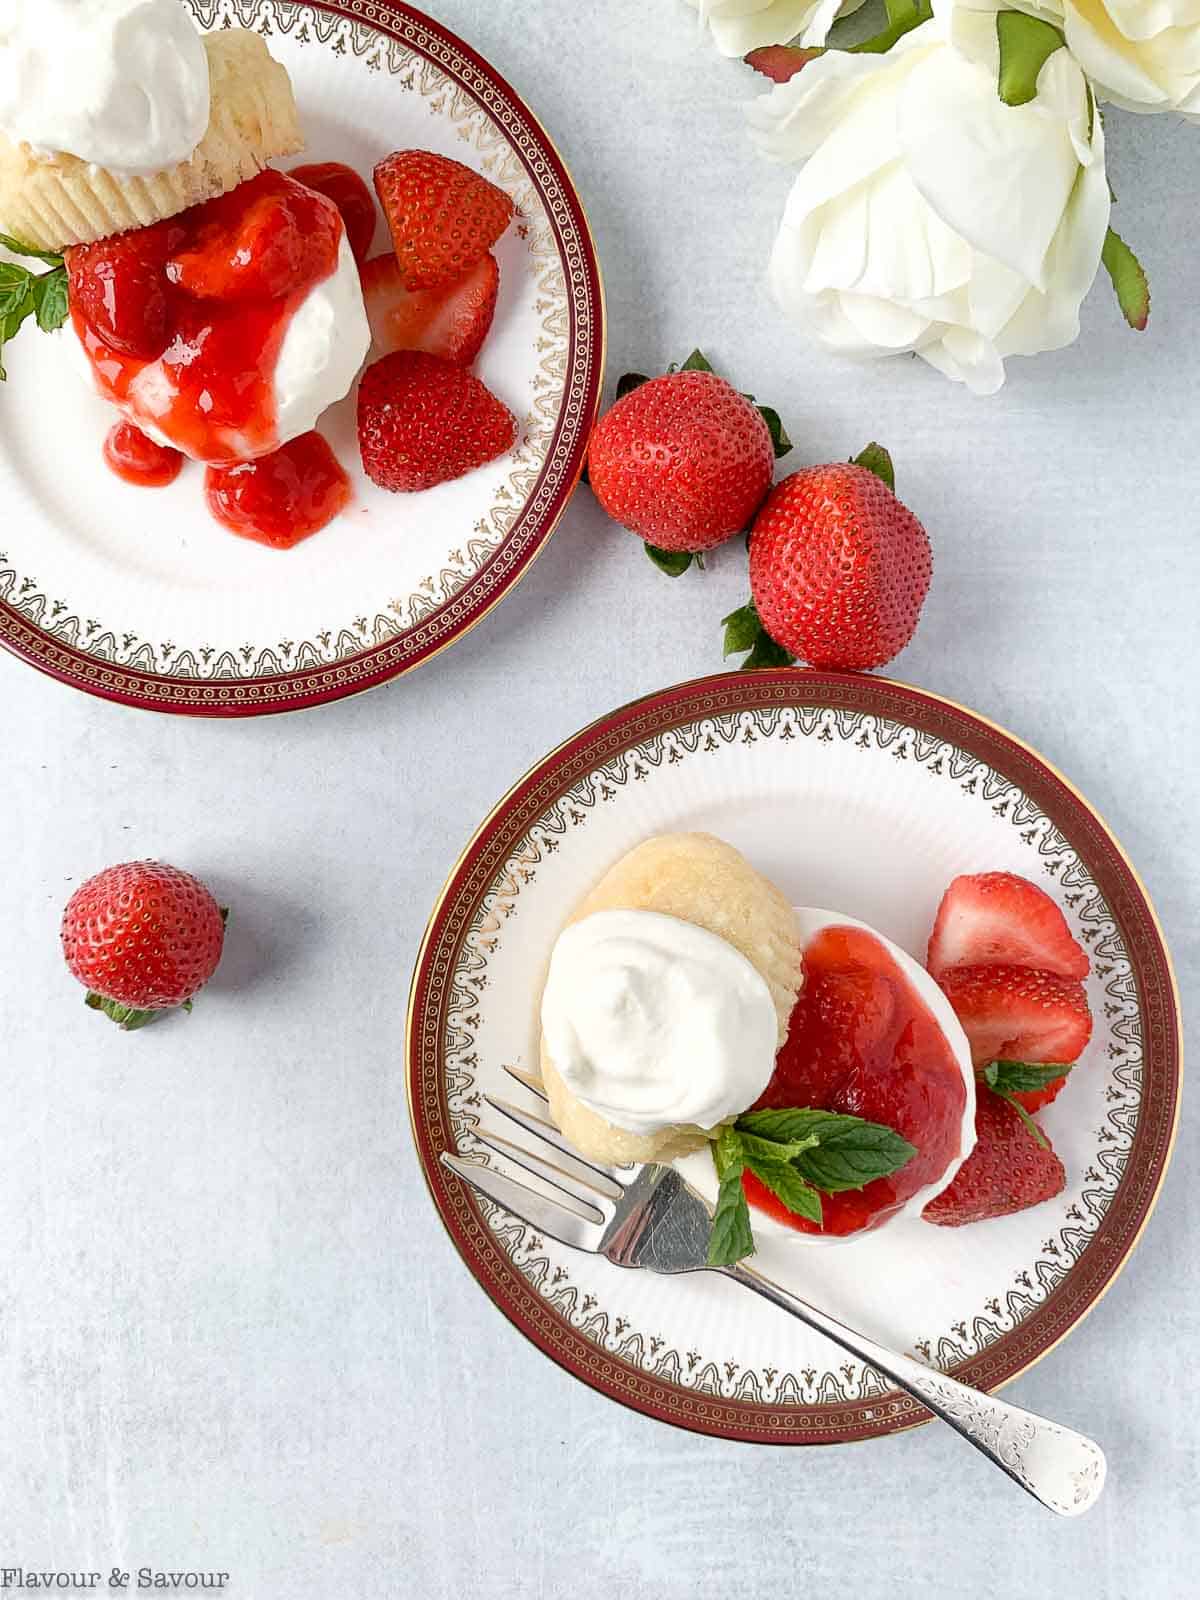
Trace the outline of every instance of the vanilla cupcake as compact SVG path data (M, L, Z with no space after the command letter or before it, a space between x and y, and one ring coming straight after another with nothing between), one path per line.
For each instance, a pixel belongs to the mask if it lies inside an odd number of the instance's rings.
M0 11L0 231L41 250L56 251L157 222L226 192L263 169L271 159L297 153L303 146L290 79L258 35L237 28L200 36L178 0L96 0L84 9L68 0L14 0Z
M770 1077L801 983L801 944L795 913L785 897L733 847L708 834L671 834L648 839L617 862L576 907L555 946L542 999L541 1074L555 1122L579 1150L605 1162L670 1161L703 1145L716 1127L752 1105Z

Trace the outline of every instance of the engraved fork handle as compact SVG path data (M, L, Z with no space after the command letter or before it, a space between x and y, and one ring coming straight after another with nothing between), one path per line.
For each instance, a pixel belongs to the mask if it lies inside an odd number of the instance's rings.
M1105 1455L1096 1442L1066 1427L967 1386L904 1355L892 1351L839 1322L748 1267L739 1264L719 1270L816 1330L891 1380L951 1426L1043 1505L1063 1517L1078 1516L1092 1507L1103 1489L1106 1471Z

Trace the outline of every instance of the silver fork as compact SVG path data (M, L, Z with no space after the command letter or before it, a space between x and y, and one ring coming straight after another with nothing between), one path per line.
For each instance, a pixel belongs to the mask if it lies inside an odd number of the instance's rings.
M539 1149L492 1132L473 1131L481 1144L531 1175L539 1183L536 1189L494 1168L442 1151L441 1162L476 1191L536 1229L570 1247L603 1255L616 1265L667 1274L714 1270L736 1281L802 1321L887 1378L952 1427L1038 1501L1062 1517L1079 1516L1096 1502L1104 1485L1107 1464L1099 1444L1073 1430L960 1383L853 1330L746 1265L708 1268L706 1260L711 1214L703 1199L673 1168L661 1166L608 1167L580 1155L549 1121L506 1101L485 1094L485 1103L543 1147ZM505 1071L546 1106L545 1095L534 1081L511 1067Z

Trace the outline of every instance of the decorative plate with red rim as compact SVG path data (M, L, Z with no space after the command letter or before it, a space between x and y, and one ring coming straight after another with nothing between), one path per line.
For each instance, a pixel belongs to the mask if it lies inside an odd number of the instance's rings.
M373 165L392 150L415 146L449 155L475 168L512 195L519 215L497 247L502 282L496 320L475 369L521 423L516 451L463 478L417 495L391 495L370 485L359 467L352 394L319 424L354 480L354 502L330 527L288 551L275 551L225 532L205 509L202 469L192 465L167 489L134 489L111 475L100 455L113 413L79 377L69 328L53 336L28 332L4 351L9 382L0 387L0 487L6 512L0 538L0 643L71 685L126 704L166 711L227 716L291 710L347 695L403 673L445 648L487 613L521 577L552 532L578 478L603 379L604 319L599 269L582 204L550 138L517 93L468 46L422 13L393 1L186 0L202 29L240 26L258 30L292 77L307 149L290 162L343 160L369 179ZM388 232L380 217L374 249L386 249Z
M920 958L941 893L955 874L1000 868L1024 874L1052 894L1090 956L1094 1037L1066 1088L1041 1119L1067 1168L1065 1192L1014 1216L951 1229L908 1218L839 1245L759 1230L757 1268L866 1333L987 1390L1002 1384L1052 1349L1100 1299L1138 1240L1165 1174L1176 1126L1182 1065L1178 1002L1167 948L1144 888L1105 824L1070 784L1025 744L974 713L929 693L875 677L775 670L704 678L651 696L600 720L551 753L500 802L467 847L437 903L419 954L410 1000L407 1063L410 1108L419 1154L439 1215L473 1273L503 1312L545 1352L599 1391L664 1421L750 1442L827 1443L884 1435L928 1418L920 1406L758 1298L712 1273L668 1278L621 1268L551 1242L479 1197L438 1163L443 1149L497 1163L474 1139L486 1091L514 1097L505 1065L536 1071L540 983L559 927L581 894L634 843L661 831L705 829L734 843L796 903L824 906L864 920Z

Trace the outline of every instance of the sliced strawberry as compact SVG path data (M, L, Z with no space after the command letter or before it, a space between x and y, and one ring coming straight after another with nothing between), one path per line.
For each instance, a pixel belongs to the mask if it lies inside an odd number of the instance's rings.
M806 48L783 44L761 46L749 52L744 58L745 63L776 83L786 83L805 66L825 53L821 48Z
M1081 981L1089 972L1088 956L1072 935L1062 912L1048 894L1027 879L1009 872L991 872L957 877L948 888L939 907L928 949L927 966L934 978L955 967L1000 965L1027 968Z
M438 289L406 290L395 255L390 253L367 260L362 269L362 287L377 354L407 349L424 351L463 366L469 366L477 355L493 322L499 287L499 268L495 257L489 253L457 281Z
M515 444L519 428L513 414L476 378L460 367L425 352L404 350L388 355L365 370L358 399L358 432L364 470L374 483L393 492L414 492L463 475L505 453Z
M1065 1189L1065 1168L1047 1139L1043 1146L1016 1108L981 1084L978 1090L976 1117L976 1145L948 1188L923 1209L924 1220L944 1226L957 1226L1015 1213L1054 1197Z
M1092 1018L1082 984L1049 973L1008 966L978 966L953 969L944 973L939 981L970 1041L973 1060L978 1067L999 1059L1039 1063L1073 1063L1083 1053L1092 1033Z
M170 281L191 295L206 300L243 301L276 299L294 293L329 275L335 266L343 228L339 211L333 201L280 173L268 170L197 210L192 247L174 254L165 267Z
M404 286L410 289L433 288L455 280L491 249L512 219L514 207L508 195L473 170L445 156L417 149L393 153L374 168L374 184L390 228Z
M169 252L182 233L170 224L159 224L91 244L76 246L65 252L71 305L106 345L117 352L148 361L156 360L168 346L171 334L164 268Z
M348 241L356 261L361 265L369 254L377 223L377 210L374 196L365 181L350 167L338 162L327 162L299 166L288 173L292 179L322 194L334 202L341 214Z

